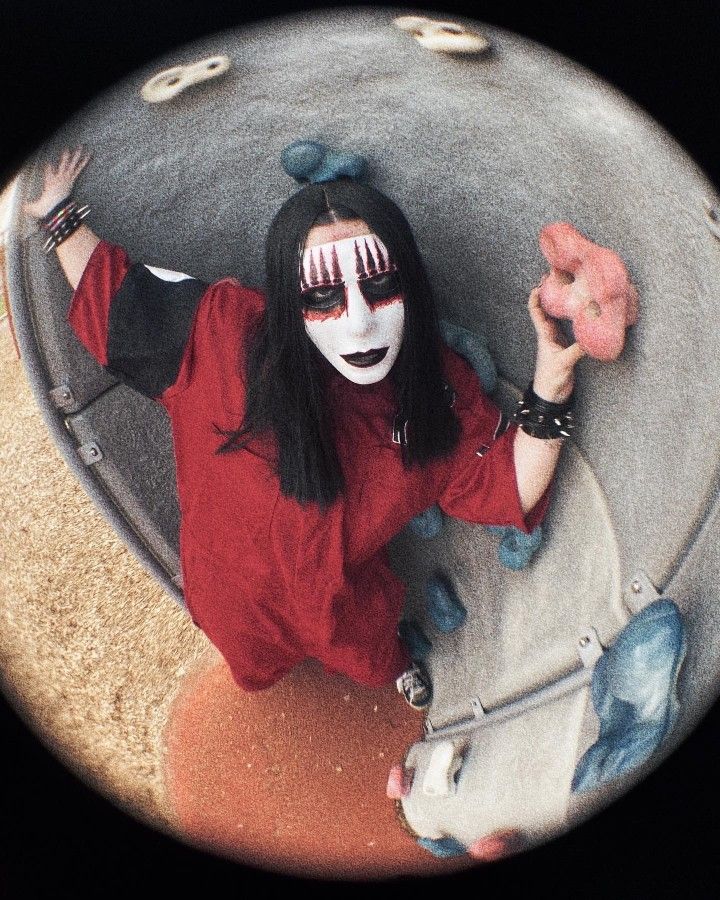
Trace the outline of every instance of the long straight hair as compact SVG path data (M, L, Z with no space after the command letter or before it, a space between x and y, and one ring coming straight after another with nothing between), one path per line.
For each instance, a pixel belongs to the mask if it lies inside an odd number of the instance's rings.
M439 325L429 281L413 235L405 216L391 200L371 187L344 178L322 184L309 184L292 195L272 220L266 243L267 304L247 349L246 410L241 426L235 432L214 428L228 439L215 451L222 454L243 448L256 436L273 435L276 449L276 469L282 493L303 503L316 502L324 509L344 491L344 480L332 431L332 419L326 400L327 362L306 334L298 277L307 235L313 225L358 219L364 221L389 249L397 268L404 300L404 333L399 355L388 376L393 380L399 423L407 422L401 446L404 467L421 465L450 453L457 443L461 428L450 406L451 391L443 378Z

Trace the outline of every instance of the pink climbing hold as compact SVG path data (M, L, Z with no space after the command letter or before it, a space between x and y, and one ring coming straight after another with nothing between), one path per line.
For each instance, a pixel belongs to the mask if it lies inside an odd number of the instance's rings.
M515 829L505 829L496 831L484 837L478 839L468 847L468 854L473 858L485 862L491 862L501 859L519 851L523 843L523 837L521 832Z
M588 355L602 361L613 361L621 354L624 345L626 328L638 321L638 292L631 282L625 263L614 251L593 243L568 222L557 222L542 227L539 237L540 248L551 267L551 272L543 276L539 289L540 304L546 313L553 317L571 320L576 341Z
M386 790L386 794L389 799L397 800L408 795L410 791L415 772L414 768L406 769L400 764L396 764L391 767Z

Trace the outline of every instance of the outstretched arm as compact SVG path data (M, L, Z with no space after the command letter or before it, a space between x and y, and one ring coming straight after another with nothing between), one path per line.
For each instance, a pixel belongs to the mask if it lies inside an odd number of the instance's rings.
M57 165L46 164L44 168L44 181L41 194L37 199L24 205L25 212L38 219L43 217L59 203L70 195L76 180L91 158L89 154L81 146L72 151L64 150ZM81 224L79 228L56 248L58 259L68 281L73 289L77 287L90 257L100 240L87 225Z
M553 403L562 403L568 400L572 392L574 383L574 366L585 353L576 342L567 348L562 343L556 323L543 310L540 304L538 289L534 288L531 292L528 307L538 339L537 359L533 385L534 392L544 400ZM539 439L518 428L514 443L514 457L518 487L522 508L525 513L529 512L543 495L553 476L563 443L562 439Z
M124 248L109 241L100 239L81 220L83 212L70 198L76 180L90 160L90 155L81 148L64 150L57 164L45 165L43 187L39 197L24 206L28 214L40 219L49 235L48 247L54 246L61 266L73 292L67 315L68 324L86 350L110 373L141 394L160 401L189 384L193 373L192 366L181 367L186 355L193 360L192 338L196 312L210 285L186 274L132 262Z

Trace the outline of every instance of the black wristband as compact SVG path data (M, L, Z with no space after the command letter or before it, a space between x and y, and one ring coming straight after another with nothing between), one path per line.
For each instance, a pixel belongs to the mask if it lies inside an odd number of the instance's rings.
M45 251L49 253L74 233L80 226L90 210L88 206L79 207L76 201L70 196L54 207L47 215L40 220L40 229L48 236L44 246Z
M573 416L574 400L574 390L566 402L560 403L552 403L541 398L534 392L533 382L530 382L512 417L513 422L517 423L522 430L534 437L542 439L554 439L567 437L574 426Z
M38 224L41 229L47 229L47 227L54 217L66 206L72 201L72 196L70 194L53 207L50 211L40 218Z

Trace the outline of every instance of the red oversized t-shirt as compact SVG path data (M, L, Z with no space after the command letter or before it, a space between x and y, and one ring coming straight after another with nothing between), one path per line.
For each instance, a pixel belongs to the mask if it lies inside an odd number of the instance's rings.
M333 370L327 396L336 422L337 448L347 486L345 494L323 513L315 503L304 506L284 495L260 440L244 450L218 455L214 452L223 440L212 427L235 430L243 419L246 383L242 365L249 332L264 309L264 295L227 278L210 285L153 267L133 266L121 247L103 241L95 248L73 297L68 318L77 336L98 362L159 402L167 410L172 428L181 518L180 551L186 604L193 619L223 654L237 682L248 691L268 687L308 655L321 661L328 671L341 672L368 686L388 683L408 665L408 657L396 634L406 588L389 566L386 545L415 516L437 503L445 513L473 523L514 526L528 533L543 519L550 499L550 487L528 516L522 514L513 458L514 424L500 434L501 413L483 392L473 369L453 351L443 348L444 372L456 395L454 410L462 426L460 442L450 457L406 471L402 464L400 445L393 440L394 399L390 378L369 386L356 385ZM155 295L155 284L142 281L158 277L169 292Z

